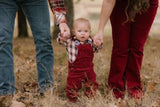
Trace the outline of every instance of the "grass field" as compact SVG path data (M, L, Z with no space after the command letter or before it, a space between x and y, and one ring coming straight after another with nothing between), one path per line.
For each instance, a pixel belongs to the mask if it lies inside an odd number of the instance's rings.
M35 56L35 49L33 41L33 38L20 38L14 39L14 49L13 47L14 54L15 70L16 84L17 92L14 97L14 101L15 100L22 102L28 107L118 107L118 100L115 100L111 93L108 89L107 82L110 64L110 59L112 43L112 40L110 36L106 36L104 39L104 46L100 53L96 53L94 60L95 67L94 68L97 75L97 80L100 86L96 96L95 100L89 99L83 95L83 88L81 91L80 97L77 103L74 104L68 103L65 93L66 80L67 74L67 56L66 51L64 47L60 46L53 39L54 53L55 54L54 73L53 71L55 82L55 92L48 92L47 97L41 97L37 91L38 86L37 81L37 74ZM159 48L160 44L160 38L154 37L149 37L145 46L143 63L141 73L142 82L144 87L143 107L156 107L160 106L160 65L159 67L160 61L160 52ZM126 94L124 101L126 103L124 107L134 107L135 105L134 100L132 99Z

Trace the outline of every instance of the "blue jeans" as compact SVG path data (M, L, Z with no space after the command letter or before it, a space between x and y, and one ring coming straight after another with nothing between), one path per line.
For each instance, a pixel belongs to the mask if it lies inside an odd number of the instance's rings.
M14 94L15 88L14 71L13 56L12 49L13 41L12 43L13 38L13 34L14 22L18 6L16 5L20 5L22 8L24 13L27 18L31 28L33 34L34 40L36 47L36 60L37 64L38 74L39 92L43 92L47 88L51 86L53 86L53 63L54 59L53 50L51 43L50 24L49 12L48 7L48 0L0 0L0 95Z

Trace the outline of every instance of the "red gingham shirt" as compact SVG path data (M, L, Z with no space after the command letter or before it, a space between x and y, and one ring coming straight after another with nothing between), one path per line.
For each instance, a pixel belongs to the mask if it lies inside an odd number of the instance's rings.
M81 42L77 39L75 38L77 37L73 36L74 39L71 38L73 37L69 37L66 41L62 41L60 38L61 35L59 33L57 40L57 42L61 45L65 46L66 48L69 59L69 62L72 63L76 60L78 52L77 46L81 44L87 44L85 43L90 44L91 44L92 48L93 48L93 52L97 52L102 48L102 44L100 47L96 47L93 43L93 41L91 37L87 38L89 39L83 42Z
M59 25L61 23L65 23L66 21L65 17L66 11L64 4L64 0L48 0L52 11L55 16L56 24Z

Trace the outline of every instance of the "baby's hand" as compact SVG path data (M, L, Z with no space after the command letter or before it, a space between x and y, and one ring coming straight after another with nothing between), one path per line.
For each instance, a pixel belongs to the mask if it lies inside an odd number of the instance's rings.
M58 37L60 40L61 41L66 41L68 39L66 38L60 33L59 32Z
M58 38L62 41L64 41L65 40L62 34L60 33L59 32Z

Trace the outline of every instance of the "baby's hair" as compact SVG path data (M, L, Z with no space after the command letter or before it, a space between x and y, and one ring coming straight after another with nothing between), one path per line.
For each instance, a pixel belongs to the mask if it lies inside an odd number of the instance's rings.
M80 22L81 23L86 23L89 27L90 29L91 27L91 25L88 19L83 18L79 18L75 20L73 24L73 29L75 26L75 24Z

